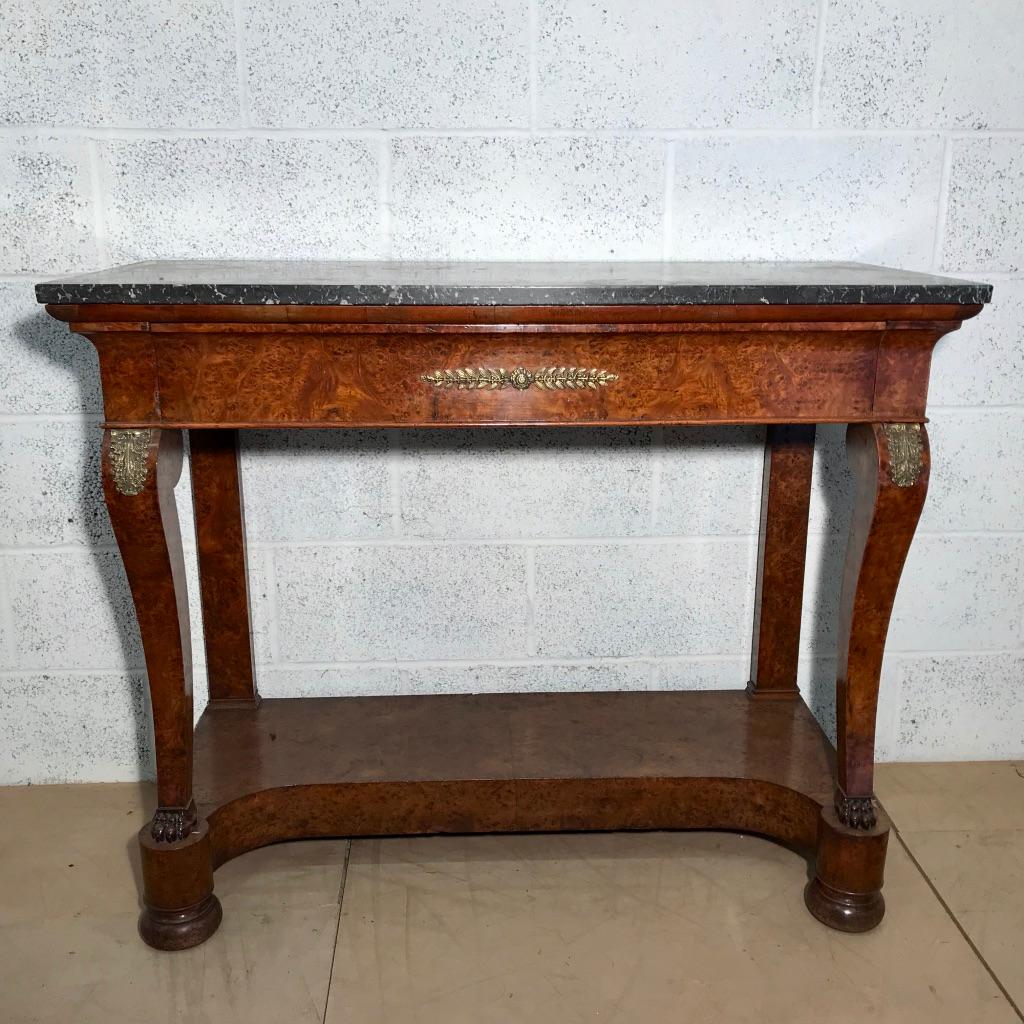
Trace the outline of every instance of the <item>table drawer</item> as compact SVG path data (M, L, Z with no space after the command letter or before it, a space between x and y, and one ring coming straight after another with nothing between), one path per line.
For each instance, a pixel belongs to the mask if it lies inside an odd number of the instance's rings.
M680 330L675 325L671 330L574 332L550 328L534 331L457 330L440 326L407 333L360 331L308 333L162 333L154 338L160 418L167 423L384 425L674 422L844 420L867 416L871 411L879 336L878 330Z

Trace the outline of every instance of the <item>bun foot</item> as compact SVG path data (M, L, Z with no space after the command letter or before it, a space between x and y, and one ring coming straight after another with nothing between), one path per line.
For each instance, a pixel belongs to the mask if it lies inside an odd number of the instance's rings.
M877 926L884 916L885 904L881 892L884 879L884 867L890 824L884 812L879 807L873 826L852 828L841 822L834 807L827 805L821 810L814 876L805 889L805 904L813 916L828 927L848 933L866 932Z
M139 921L139 934L150 947L162 950L182 950L199 945L215 932L222 919L221 905L213 892L213 864L208 822L201 820L187 837L178 841L155 840L147 824L139 834L144 891L142 900L144 908Z
M164 910L147 906L143 909L139 922L139 934L149 946L159 950L172 951L187 949L201 944L216 931L222 920L221 904L215 895L211 894L198 904L182 910Z
M807 885L804 892L805 904L812 915L820 922L833 929L850 933L866 932L877 926L884 916L885 904L881 892L851 893L835 889L815 877Z

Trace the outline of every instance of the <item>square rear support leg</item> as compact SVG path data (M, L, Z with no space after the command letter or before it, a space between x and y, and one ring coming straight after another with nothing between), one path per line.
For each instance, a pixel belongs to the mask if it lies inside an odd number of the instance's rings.
M253 706L259 701L254 674L254 659L251 633L244 511L238 455L238 432L232 429L194 429L189 432L193 496L210 702L214 707Z
M751 670L748 693L754 699L798 699L797 672L815 430L814 425L770 425L767 432L763 479Z

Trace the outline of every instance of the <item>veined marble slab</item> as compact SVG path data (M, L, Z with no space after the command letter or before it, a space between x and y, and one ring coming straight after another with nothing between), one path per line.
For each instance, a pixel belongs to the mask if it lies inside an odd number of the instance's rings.
M988 302L992 286L982 283L855 263L729 262L507 262L317 261L224 261L182 260L143 262L37 284L37 300L53 304L108 303L158 304L437 305L493 306L508 305L606 305L950 303L967 304Z

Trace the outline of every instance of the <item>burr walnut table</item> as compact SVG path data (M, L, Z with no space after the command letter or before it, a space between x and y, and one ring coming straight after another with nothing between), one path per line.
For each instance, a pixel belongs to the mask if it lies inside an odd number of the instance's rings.
M153 262L38 285L38 299L98 350L105 406L102 467L105 498L134 599L146 659L155 728L158 810L140 834L145 893L140 928L145 942L165 950L197 945L213 933L221 918L212 872L227 860L268 843L301 837L601 829L735 829L773 837L810 857L816 867L804 897L813 915L832 928L858 932L877 925L889 822L872 797L875 712L884 642L898 581L925 497L929 471L925 408L932 348L990 298L989 286L853 264L501 264ZM259 700L254 680L236 432L244 428L669 424L768 424L750 677L745 691L480 695ZM856 500L841 587L835 753L800 698L795 682L815 423L847 423ZM182 430L189 430L210 701L193 730L189 625L181 542L172 491L182 466Z

